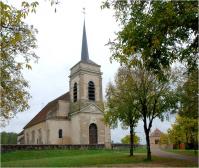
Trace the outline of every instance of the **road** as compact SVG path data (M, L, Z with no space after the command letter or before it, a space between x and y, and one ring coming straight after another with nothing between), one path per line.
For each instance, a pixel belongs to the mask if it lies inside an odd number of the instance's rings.
M198 157L196 156L187 156L179 154L177 154L169 152L164 151L158 148L153 148L151 149L152 155L161 157L170 158L185 160L187 160L192 161L197 163L198 161Z

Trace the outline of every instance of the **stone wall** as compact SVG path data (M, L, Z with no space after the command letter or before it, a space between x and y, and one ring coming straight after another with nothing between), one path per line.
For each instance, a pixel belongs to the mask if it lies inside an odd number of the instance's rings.
M61 119L58 120L54 119L52 120L48 120L46 121L47 127L47 138L48 140L46 144L71 144L71 128L70 121L65 119L61 120ZM59 130L62 130L62 138L59 138Z
M106 126L103 120L104 115L102 111L101 111L94 105L90 105L81 111L76 113L74 113L71 115L72 137L72 142L76 144L89 144L89 127L92 123L96 124L97 128L97 133L98 141L97 139L98 144L107 144L107 145L111 143L110 131L109 127Z
M10 144L12 145L1 145L1 152L6 152L20 150L35 150L54 149L64 149L68 150L73 149L104 149L105 147L105 145L103 144L92 145L88 144L79 144L67 145L69 144L61 145L54 144L40 145L14 145ZM128 144L111 144L111 149L114 150L118 150L129 149L130 145ZM135 145L134 148L140 147L144 147L146 146L140 145Z
M150 146L153 148L159 148L160 142L160 137L158 137L152 136L154 137L150 137Z
M85 144L68 145L61 145L53 144L50 144L46 145L1 145L1 152L6 152L20 150L36 150L53 149L68 149L66 150L75 149L103 149L105 148L104 144L91 145Z
M25 129L24 132L25 144L45 144L47 143L46 126L46 122L43 122L39 123L35 125Z

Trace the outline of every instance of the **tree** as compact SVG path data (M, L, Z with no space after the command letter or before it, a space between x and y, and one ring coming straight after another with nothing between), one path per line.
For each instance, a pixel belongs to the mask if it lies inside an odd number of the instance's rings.
M38 4L36 1L30 4L26 2L22 3L22 9L17 9L12 6L10 6L3 2L0 2L1 10L1 30L0 28L1 36L1 76L0 74L1 86L0 90L1 94L1 99L0 103L1 109L1 114L0 116L1 120L5 125L5 121L11 118L18 112L24 111L29 107L28 102L30 95L27 90L28 86L28 82L23 78L22 71L23 67L31 69L30 61L37 61L38 58L34 52L34 50L36 47L36 40L35 35L37 31L32 25L30 26L23 22L24 18L28 15L29 11L35 12L35 9Z
M124 144L130 144L130 135L127 135L121 139L121 142ZM133 137L134 139L134 144L137 144L135 145L139 144L140 140L140 138L134 133Z
M181 128L180 125L173 124L171 129L168 129L168 136L172 144L177 145L177 146L175 147L180 148L180 144L185 142L185 134L183 132L182 126Z
M121 96L127 95L131 95L131 99L126 99L129 100L134 112L143 120L144 126L144 130L146 138L147 146L147 159L151 161L151 154L149 134L152 126L153 120L157 117L163 120L165 115L164 115L176 108L178 98L175 91L174 84L175 79L172 73L168 72L167 77L168 81L166 80L159 80L155 74L149 71L144 68L143 64L139 64L139 66L132 68L128 71L126 70L122 72L129 72L127 77L121 79L122 87L116 87L116 90L113 86L109 88L113 89L115 93L121 93ZM118 117L116 112L115 114L115 108L117 109L117 106L120 106L121 103L123 103L123 98L118 95L117 94L117 99L109 104L108 107L111 107L112 112L106 113L112 118ZM109 103L109 98L113 98L113 94L109 94L109 90L107 92L109 96L108 101ZM123 114L122 110L118 110L118 111L122 112L118 114ZM131 118L127 115L125 119ZM124 67L123 69L130 69ZM126 87L126 85L129 86L130 87ZM128 107L127 105L124 107Z
M170 139L173 144L177 144L184 143L186 144L186 148L192 148L196 149L197 144L198 140L198 120L196 119L186 117L182 117L178 115L177 114L176 119L175 123L172 126L172 128L168 130L169 139Z
M1 111L0 118L2 126L6 124L6 121L15 116L16 113L24 111L29 108L28 102L30 95L27 90L29 86L27 81L23 78L22 70L25 68L32 69L31 62L37 62L39 57L35 54L34 50L36 47L36 36L37 30L32 26L34 25L29 25L24 22L25 18L31 13L36 13L36 8L39 4L38 1L31 2L23 1L21 4L21 9L17 9L13 6L9 5L5 2L0 2L1 12L1 24L0 31L1 35L0 40L1 38L0 46L1 44L0 58L1 62L0 77L1 83L0 90L1 96L0 103ZM51 6L58 5L60 1L56 0L48 0L51 4ZM56 7L55 10L56 13Z
M1 140L1 144L17 144L17 134L12 132L7 132L9 133L5 132L1 132L0 134Z
M153 120L157 117L161 119L162 121L164 118L164 114L169 112L176 108L177 98L175 91L172 85L171 86L171 82L172 84L174 79L172 75L168 73L167 77L168 81L163 81L158 79L156 75L155 75L151 72L147 71L144 67L140 67L140 68L135 70L134 74L132 74L132 75L134 79L134 94L136 95L137 103L137 108L142 117L141 117L143 121L144 125L144 129L146 138L147 146L147 159L151 161L151 154L150 143L149 134L152 126Z
M188 73L187 78L185 82L181 88L181 86L179 87L180 97L180 102L179 115L183 117L189 117L187 118L197 119L198 117L198 82L198 69L194 69L191 73Z
M180 62L186 65L190 71L197 68L198 40L198 1L160 1L150 0L146 1L136 0L106 0L101 7L106 8L113 8L117 22L119 22L121 30L116 35L116 39L112 40L108 43L112 52L112 56L111 58L125 64L131 65L137 65L141 56L147 70L152 70L161 77L164 73L164 69L168 69L175 61Z
M120 68L117 73L115 77L115 82L114 84L110 83L109 84L106 91L107 105L105 116L105 121L111 125L111 126L116 127L118 123L118 119L122 123L124 127L129 126L130 128L130 156L133 156L134 139L133 138L134 132L134 128L135 128L140 117L140 116L136 109L135 105L135 101L134 97L133 92L131 89L131 80L132 80L129 76L131 75L131 71L125 68Z
M162 133L160 136L160 144L164 144L169 145L170 143L169 137L167 133Z

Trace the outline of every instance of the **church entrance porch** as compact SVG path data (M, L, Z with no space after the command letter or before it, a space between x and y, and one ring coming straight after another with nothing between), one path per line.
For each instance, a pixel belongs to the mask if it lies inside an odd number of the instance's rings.
M89 144L97 144L98 143L97 138L98 140L97 132L97 128L96 124L92 123L91 125L90 123L89 130Z

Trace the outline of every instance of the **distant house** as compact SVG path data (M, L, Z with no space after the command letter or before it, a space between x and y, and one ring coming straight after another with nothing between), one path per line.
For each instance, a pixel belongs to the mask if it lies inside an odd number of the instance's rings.
M156 128L150 135L150 143L151 147L159 147L160 145L160 137L162 133L159 129Z
M64 94L52 101L47 104L24 128L23 132L19 134L18 139L18 143L31 144L101 144L110 145L111 141L110 132L110 128L105 124L103 120L104 116L104 111L102 89L102 73L100 69L101 66L90 60L88 50L85 24L84 22L82 43L81 60L70 69L69 92ZM68 58L74 57L69 55Z

